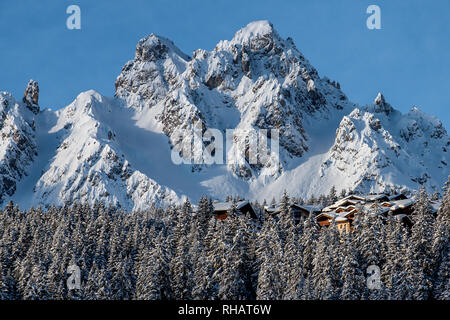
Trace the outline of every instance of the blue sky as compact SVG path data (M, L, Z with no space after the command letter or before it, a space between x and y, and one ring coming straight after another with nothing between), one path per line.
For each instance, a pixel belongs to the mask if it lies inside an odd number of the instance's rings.
M30 77L40 82L40 107L60 108L68 104L82 91L94 89L107 96L113 96L115 79L125 62L133 58L136 42L151 32L170 38L182 50L190 55L195 48L211 50L219 40L231 39L236 31L251 21L265 19L270 20L283 38L292 37L298 48L318 70L320 74L339 81L344 91L352 101L362 104L370 103L380 90L392 105L405 113L415 104L426 112L438 116L450 130L450 6L449 0L391 0L387 1L341 0L252 1L248 0L170 0L85 1L45 0L0 0L0 90L12 92L18 98L22 97L26 83ZM366 25L366 9L371 3L381 7L382 30L367 30ZM80 5L82 30L68 30L66 26L66 8L72 4Z

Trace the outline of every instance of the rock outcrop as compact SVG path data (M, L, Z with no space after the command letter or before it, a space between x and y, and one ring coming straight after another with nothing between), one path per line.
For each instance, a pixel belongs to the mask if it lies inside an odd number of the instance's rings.
M31 110L34 114L38 114L40 110L39 105L39 89L38 82L35 81L30 79L24 93L23 102L26 104L27 108Z

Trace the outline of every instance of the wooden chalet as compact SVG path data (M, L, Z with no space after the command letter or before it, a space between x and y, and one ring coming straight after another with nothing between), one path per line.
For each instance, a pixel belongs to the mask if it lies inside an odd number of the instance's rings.
M362 196L351 195L339 200L333 204L324 208L321 213L317 216L317 221L320 227L328 227L332 222L334 220L339 231L344 232L349 232L353 230L352 225L356 214L361 210L374 215L379 215L386 219L389 213L392 213L393 217L402 221L407 226L412 226L412 220L410 216L413 211L413 206L416 201L412 199L408 199L405 195L401 194L390 196L383 194L376 194L372 195Z
M349 232L353 230L352 225L355 218L355 214L359 211L356 209L352 209L348 211L342 211L338 212L334 211L328 212L323 212L317 216L317 221L320 227L326 227L330 226L333 220L336 222L337 227L340 232Z
M365 204L366 200L365 198L360 196L354 195L350 195L340 200L329 206L325 207L322 211L323 212L330 212L334 211L339 208L347 208L351 207L356 208L356 206Z
M221 220L223 220L227 218L232 207L232 202L230 201L228 202L214 202L213 204L214 212L216 219ZM236 207L239 214L249 215L249 216L254 219L258 219L256 213L254 209L249 201L239 201L237 202L236 203Z

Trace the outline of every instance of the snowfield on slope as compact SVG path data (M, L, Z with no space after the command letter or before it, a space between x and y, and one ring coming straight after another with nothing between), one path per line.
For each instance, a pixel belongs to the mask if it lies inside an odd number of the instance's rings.
M327 194L332 187L368 193L392 190L413 191L424 185L430 192L442 186L450 172L450 139L440 120L413 107L407 114L402 114L391 106L380 92L369 105L360 106L349 101L337 82L321 76L296 47L291 38L283 39L268 21L256 21L239 30L231 40L220 41L212 51L196 50L191 57L183 53L168 39L152 34L138 42L134 59L127 62L115 82L116 92L114 97L105 97L93 90L81 93L71 104L56 112L49 110L40 111L37 102L38 87L36 82L29 82L27 99L17 101L7 93L0 94L0 188L2 192L1 207L12 199L22 207L60 205L67 201L100 201L119 206L127 211L180 203L187 197L196 203L203 194L215 199L223 199L228 195L237 195L253 200L261 201L279 197L285 189L293 196L306 198ZM195 133L195 123L201 123L202 132L215 128L224 134L229 129L257 130L272 129L280 130L279 155L271 154L267 162L255 165L249 162L206 165L174 164L171 158L175 132ZM235 161L234 152L247 152L246 135L238 135L228 155Z

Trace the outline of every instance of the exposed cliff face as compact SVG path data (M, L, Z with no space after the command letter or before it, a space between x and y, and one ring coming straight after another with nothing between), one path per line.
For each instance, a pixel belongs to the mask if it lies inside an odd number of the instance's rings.
M33 197L37 203L45 204L54 203L61 204L67 201L87 201L91 202L102 201L130 210L145 209L152 205L164 205L179 202L180 198L172 191L166 187L160 186L153 180L132 166L125 156L117 139L115 131L109 124L112 112L119 117L118 121L124 120L119 115L123 112L114 102L93 91L89 91L79 95L73 103L57 113L57 120L51 129L57 136L58 147L55 154L46 170L35 184Z
M37 148L35 142L35 123L34 114L28 110L28 104L24 104L15 100L11 95L5 92L0 92L0 203L17 192L17 184L22 178L28 174L28 168L37 155Z
M236 33L232 41L221 41L213 51L197 50L189 61L172 43L166 45L155 36L150 36L151 45L147 46L141 44L149 42L147 38L139 42L135 59L127 63L117 81L120 85L117 90L117 95L133 101L140 100L143 96L135 92L151 92L140 106L160 106L155 116L165 134L170 137L177 131L194 132L194 124L201 120L203 129L216 128L225 132L226 129L278 129L282 151L281 158L281 166L271 172L277 176L290 159L301 156L308 151L308 137L303 124L304 119L313 121L314 117L327 117L330 111L346 109L350 110L354 107L338 87L326 78L320 78L317 72L297 49L291 39L283 40L268 21L259 21L250 24ZM263 166L246 165L230 165L233 172L246 179L258 176ZM142 68L133 69L142 63L160 66L152 82L140 83ZM238 148L245 152L246 144L243 137L237 137ZM137 89L122 84L125 78L138 85ZM155 85L165 98L161 100L161 96L155 94Z
M120 206L127 210L145 209L153 204L162 205L179 202L185 195L196 201L203 194L219 199L229 194L237 194L253 199L263 200L278 196L286 189L293 195L305 197L327 193L333 185L339 190L344 188L364 192L377 192L392 189L414 190L423 185L430 190L443 184L448 174L450 139L441 122L416 108L404 115L392 107L381 93L368 106L358 106L348 100L337 83L319 75L317 71L298 50L291 39L283 39L268 21L252 22L237 32L232 39L219 42L212 51L196 50L192 58L182 52L169 40L152 34L138 42L134 59L126 63L116 81L116 98L104 97L94 91L82 92L72 104L56 112L41 111L38 104L39 90L37 83L30 80L21 103L5 92L0 94L0 206L10 198L26 206L60 204L66 201L102 201ZM234 144L227 154L229 163L221 165L175 165L171 158L171 149L176 143L176 133L202 133L213 128L225 134L226 129L241 129L244 133L233 136ZM256 164L249 162L249 141L245 130L279 129L279 156L272 154ZM244 154L244 162L238 162L234 154ZM268 146L274 137L269 136Z
M435 182L430 183L434 177L444 177L448 174L446 146L450 145L450 140L440 121L434 117L429 116L414 108L407 114L403 115L387 103L382 94L379 94L372 105L367 106L361 110L356 109L342 120L336 132L336 139L322 167L323 174L338 170L342 180L347 182L347 188L359 190L365 193L368 189L375 192L393 188L400 189L413 185L432 185L439 189L439 184Z
M151 34L151 35L139 41L136 47L136 51L134 60L128 61L122 69L122 73L118 77L115 82L116 92L116 96L125 100L128 106L139 109L146 108L150 108L165 98L171 86L173 86L182 72L185 70L186 63L190 58L184 54L168 39Z

